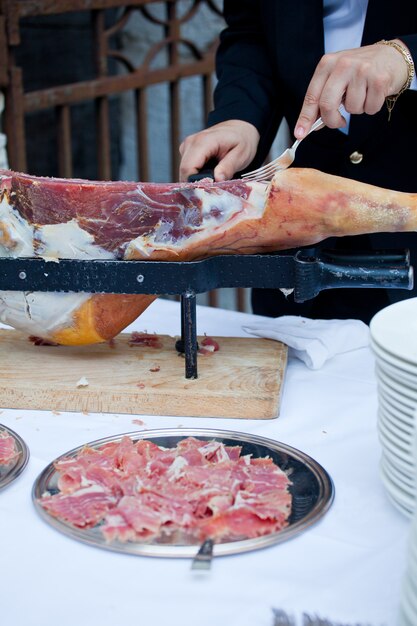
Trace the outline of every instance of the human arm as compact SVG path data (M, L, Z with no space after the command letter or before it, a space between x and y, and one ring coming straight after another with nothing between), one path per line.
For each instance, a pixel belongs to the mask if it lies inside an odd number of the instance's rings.
M277 96L277 88L272 67L271 56L266 47L263 29L261 3L254 0L224 0L224 15L227 27L221 34L219 47L216 58L216 69L218 81L214 94L214 109L208 117L208 129L189 137L182 144L180 150L182 157L180 168L180 180L185 180L189 175L197 172L210 157L220 162L215 171L216 180L227 178L250 165L255 157L260 161L264 159L272 142L282 116Z
M313 122L320 116L329 128L341 128L345 123L338 109L342 102L349 113L358 114L364 113L375 114L382 108L387 97L400 92L407 80L408 68L404 56L394 47L377 43L371 45L324 55L317 66L307 90L299 117L296 123L294 133L297 138L302 138L309 130ZM415 62L417 55L417 35L409 35L399 39L392 40L409 52Z
M181 161L180 166L180 181L186 181L189 176L194 174L201 170L210 159L214 159L218 163L214 170L214 177L217 182L232 178L235 172L243 169L253 161L259 141L259 133L253 124L240 120L228 120L215 125L198 133L188 136L180 146Z

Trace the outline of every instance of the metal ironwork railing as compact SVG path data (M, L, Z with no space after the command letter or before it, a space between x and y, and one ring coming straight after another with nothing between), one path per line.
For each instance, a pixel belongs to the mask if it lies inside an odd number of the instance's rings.
M161 83L169 84L171 172L173 181L177 177L180 118L181 112L179 88L181 79L193 76L201 77L205 117L211 106L212 78L216 40L205 50L201 50L196 42L186 39L182 33L184 27L204 5L220 15L220 11L214 0L164 0L132 0L129 4L115 0L0 0L0 86L6 94L5 131L8 138L8 154L11 168L21 171L27 170L25 123L25 115L41 110L54 108L56 112L58 135L57 150L59 162L59 176L68 177L72 175L70 106L92 99L96 106L98 179L112 179L109 150L109 97L128 91L135 93L136 107L136 127L138 158L138 180L147 180L149 175L148 154L146 91L149 86ZM20 21L25 18L65 13L90 10L95 72L95 78L74 83L47 87L25 93L22 70L16 63L14 54L20 43ZM142 63L136 67L125 53L112 45L117 34L121 32L136 11L140 11L148 21L159 25L163 31L163 37L149 48ZM166 67L151 68L152 61L161 50L166 50ZM111 8L118 8L117 17L109 27L105 24L105 11ZM111 58L124 67L124 73L111 74L108 67ZM152 5L164 5L166 18L158 17L152 13ZM187 48L188 60L181 59L179 50L180 46ZM186 5L185 10L180 15L180 5Z
M203 9L221 16L220 0L131 0L128 4L122 0L0 0L0 90L5 94L4 131L7 137L9 168L19 171L27 171L27 118L32 114L48 110L55 110L55 124L57 172L60 177L73 177L74 159L72 144L72 109L81 103L93 101L95 110L96 178L110 180L116 176L112 171L111 152L111 124L110 105L111 99L127 92L134 93L134 129L137 158L137 179L143 181L150 179L150 144L147 93L151 85L168 84L169 138L167 149L170 157L171 181L178 178L181 118L185 114L181 107L180 88L181 80L198 76L201 86L202 125L212 105L212 80L217 37L202 49L200 42L190 39L186 32L191 20L199 18L199 12ZM29 19L33 22L46 16L67 15L76 12L89 12L90 20L94 76L88 79L68 83L42 86L33 90L25 90L24 69L19 64L19 48L22 44L22 23ZM146 22L158 26L161 34L157 41L150 44L140 64L135 64L126 52L117 45L117 39L138 11ZM245 310L244 290L236 290L236 309ZM208 299L211 305L217 306L217 292L211 292ZM162 53L165 63L155 65L154 60ZM112 10L111 19L109 24L108 14ZM41 145L35 149L43 150Z

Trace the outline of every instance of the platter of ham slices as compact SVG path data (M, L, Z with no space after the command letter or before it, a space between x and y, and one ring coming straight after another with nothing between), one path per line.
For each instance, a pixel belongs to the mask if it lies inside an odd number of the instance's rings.
M334 495L333 483L326 471L313 459L302 452L279 442L245 433L212 429L163 429L129 433L92 442L71 450L48 465L38 477L33 488L33 500L38 513L52 526L73 538L101 548L138 555L168 557L192 557L203 541L210 539L214 542L214 555L219 556L249 551L281 542L301 532L322 517L331 505Z
M5 426L0 424L0 490L9 484L18 477L26 466L29 458L29 451L27 446L21 437L12 430Z

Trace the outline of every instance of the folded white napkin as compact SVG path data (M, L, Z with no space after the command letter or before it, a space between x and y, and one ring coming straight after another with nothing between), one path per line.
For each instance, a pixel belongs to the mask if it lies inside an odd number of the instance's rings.
M300 359L311 369L318 369L330 358L335 355L365 347L369 345L369 327L363 322L359 320L318 320L297 316L282 316L268 320L263 320L253 324L242 327L247 333L266 338L278 340L289 346L289 355Z

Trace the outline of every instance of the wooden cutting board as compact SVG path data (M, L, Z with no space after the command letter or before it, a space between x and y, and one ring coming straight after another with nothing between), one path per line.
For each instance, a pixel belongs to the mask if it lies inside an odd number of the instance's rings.
M287 347L276 341L257 338L216 338L220 346L219 352L198 356L198 380L186 380L184 373L184 358L175 351L175 338L167 336L159 336L162 347L129 346L130 334L122 333L110 344L77 347L59 346L35 346L26 335L14 330L0 330L0 406L5 408L54 410L84 412L103 412L151 415L202 416L262 419L278 417L281 393L287 358ZM82 376L88 380L88 386L76 387Z

